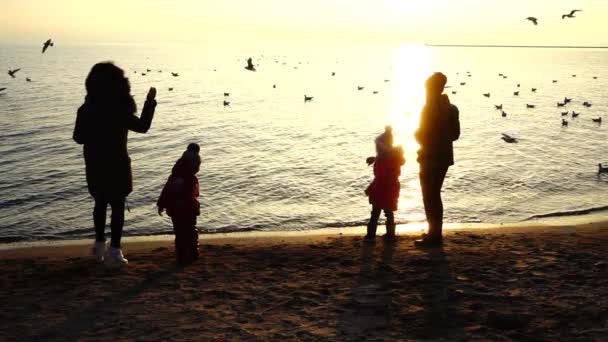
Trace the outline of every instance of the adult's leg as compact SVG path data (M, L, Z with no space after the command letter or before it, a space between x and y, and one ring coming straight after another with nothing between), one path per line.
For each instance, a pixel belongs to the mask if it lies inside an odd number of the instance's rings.
M441 194L442 187L447 173L448 167L443 167L436 170L435 179L435 186L433 190L436 192L435 195L437 199L435 211L435 216L434 220L436 224L435 236L441 239L442 235L443 217L444 209Z
M192 259L193 261L199 258L199 235L198 231L196 227L196 222L197 220L195 215L190 222L191 232L191 239L190 244L191 242Z
M448 167L433 167L425 165L421 165L420 176L420 181L425 211L429 228L429 237L434 238L441 238L442 234L443 206L441 196L441 191Z
M96 237L96 242L105 242L105 226L106 222L107 206L108 202L104 199L99 198L95 198L95 204L93 213L93 217Z
M389 210L384 210L384 211L386 218L386 231L387 237L394 237L395 235L396 227L394 217L394 212L393 212Z
M110 246L116 248L121 248L121 239L123 230L124 220L125 198L119 198L109 201L112 209L111 220L111 242Z
M372 210L371 212L370 219L367 226L367 237L371 238L375 237L378 223L379 217L381 213L381 209L374 206L372 206Z

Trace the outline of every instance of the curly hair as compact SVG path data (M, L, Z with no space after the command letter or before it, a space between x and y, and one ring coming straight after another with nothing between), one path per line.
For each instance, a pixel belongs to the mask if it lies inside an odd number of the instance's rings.
M136 112L137 108L134 100L130 93L130 85L129 80L124 76L124 71L111 62L102 62L94 65L88 75L85 84L87 94L85 102L101 110L125 114L132 114Z

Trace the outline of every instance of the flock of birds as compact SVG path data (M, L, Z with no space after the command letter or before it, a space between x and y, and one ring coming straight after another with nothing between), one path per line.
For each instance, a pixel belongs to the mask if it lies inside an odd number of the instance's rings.
M562 127L568 127L570 122L564 117L571 116L573 120L577 118L582 114L574 110L570 111L561 111L561 123ZM556 103L557 108L564 108L573 102L573 99L565 96L564 99ZM506 133L502 133L502 140L508 143L518 143L519 139ZM503 104L494 105L495 110L500 111L503 118L507 118L508 114L504 109ZM591 121L601 126L602 121L602 117L595 118L592 118ZM586 108L590 108L594 105L588 101L582 102L582 106ZM526 103L526 109L535 109L537 105ZM521 90L513 91L513 96L518 97L520 94ZM491 98L491 93L483 93L482 95L487 98ZM539 88L530 88L531 93L536 93ZM508 77L501 73L499 77L506 79ZM467 71L467 77L472 77L471 73ZM466 81L459 84L462 86L466 85ZM597 80L598 76L593 76L593 80ZM521 89L521 84L517 84L517 88ZM552 80L552 83L557 83L557 80ZM452 91L452 94L456 94L456 91ZM572 77L577 77L577 75L572 75Z
M578 12L582 12L582 10L578 9L573 9L575 10L571 10L570 13L564 14L562 16L562 20L568 18L573 19L571 18L576 18L575 14ZM528 20L534 24L534 25L538 25L539 19L535 17L530 16L525 19Z
M247 64L245 65L244 69L249 71L256 72L258 64L253 64L253 60L250 56L246 61ZM231 102L229 99L231 93L224 92L223 106L230 106ZM307 103L313 101L314 97L304 94L304 103ZM146 72L142 72L141 75L145 76L153 70L150 69L146 69ZM363 86L357 86L357 90L360 91L364 90L366 88ZM171 72L173 77L179 77L179 73ZM379 90L375 90L371 93L375 95L379 94ZM332 77L336 76L336 72L334 71L330 73ZM173 87L169 87L168 90L173 92L174 88ZM388 79L384 79L385 84L386 83L391 81ZM277 84L273 84L273 89L277 88ZM298 67L294 65L294 69L298 69ZM279 62L278 60L275 60L275 64ZM158 70L159 73L162 73L162 70ZM135 71L133 72L136 74L139 72ZM218 71L215 68L214 71Z
M54 42L49 37L49 39L45 41L42 45L42 54L43 54L47 51L49 47L53 47L54 46ZM21 68L15 68L17 69L12 69L8 70L8 74L11 78L15 79L18 72L21 71ZM32 82L32 78L27 77L25 78L26 82ZM0 87L0 93L6 90L8 88L4 87Z
M578 118L581 113L573 110L571 111L561 111L561 123L562 127L568 127L569 122L565 117L570 116L574 119ZM511 144L518 143L520 139L503 132L501 139L505 142ZM569 105L574 99L566 97L561 101L557 102L557 108L563 108ZM255 72L257 70L251 57L247 59L247 64L244 68L249 71ZM42 45L42 55L50 48L54 46L52 39L48 39ZM562 19L571 18L576 18L575 14L583 10L572 10L570 13L562 15ZM503 118L507 117L508 113L503 110L503 104L494 105L495 109L500 111ZM223 106L229 106L231 103L229 99L230 93L226 92L224 94ZM608 173L608 166L604 167L602 164L598 164L598 174ZM21 68L8 70L8 75L14 79ZM521 91L521 84L517 84L517 90L513 92L513 96L519 96ZM305 103L313 101L314 97L306 94L305 93L304 98ZM538 26L538 19L534 17L525 18L533 23ZM590 119L595 123L601 125L602 121L602 117ZM593 104L587 101L581 104L586 108L590 108ZM526 106L527 109L533 109L537 106L527 103ZM146 68L146 72L142 72L141 75L145 76L153 70ZM491 92L481 94L487 98L491 98ZM180 77L178 72L171 72L172 77ZM501 72L498 76L504 79L509 77ZM471 71L466 71L466 77L472 77ZM366 88L362 86L357 86L357 90L361 91ZM531 88L530 91L535 94L538 88ZM0 87L0 94L7 89L4 87ZM467 82L460 82L460 86L465 86ZM29 77L25 77L26 82L32 81ZM451 94L457 94L457 90L453 90ZM331 72L331 76L335 76L336 72ZM559 80L552 80L552 83L557 83ZM174 87L169 87L168 90L173 91ZM374 90L372 94L378 94L378 91ZM574 73L571 77L578 77ZM390 82L386 78L383 82ZM162 69L157 71L162 74ZM275 83L272 88L277 88ZM597 79L597 76L593 76L593 79ZM134 73L138 73L136 70Z

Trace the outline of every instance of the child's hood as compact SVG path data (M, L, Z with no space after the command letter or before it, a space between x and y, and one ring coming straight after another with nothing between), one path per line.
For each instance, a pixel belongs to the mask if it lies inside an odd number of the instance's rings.
M172 170L172 175L178 177L187 178L191 177L195 177L194 172L194 168L191 161L188 160L183 158L180 158L175 164Z

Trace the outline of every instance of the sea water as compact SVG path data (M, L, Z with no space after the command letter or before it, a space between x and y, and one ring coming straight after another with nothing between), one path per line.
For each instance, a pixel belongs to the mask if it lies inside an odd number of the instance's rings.
M140 109L150 86L158 88L158 106L151 130L146 135L130 133L129 146L133 166L134 192L127 198L130 211L126 215L126 235L147 235L171 232L170 219L156 215L155 203L176 159L191 141L201 144L202 166L199 175L202 208L198 224L203 231L294 230L364 225L371 209L363 192L372 178L372 169L365 164L365 158L374 154L373 140L387 124L394 127L397 142L405 147L407 162L402 169L400 202L396 217L400 223L424 221L416 159L417 145L413 137L424 100L424 79L434 71L443 71L449 78L447 93L460 110L461 137L455 144L455 164L449 171L443 189L447 222L515 222L537 217L603 210L608 203L608 177L597 176L597 163L608 161L608 128L590 120L608 114L608 50L591 49L477 48L434 47L407 45L220 47L193 45L57 45L41 56L38 45L0 45L0 70L22 68L13 80L3 71L0 86L9 88L0 94L0 241L78 238L92 236L92 200L87 192L82 147L71 140L76 112L85 97L84 80L93 63L110 60L125 70ZM562 110L581 112L577 119L567 116L569 127L562 127ZM508 144L500 139L503 132L521 139L517 144ZM249 56L257 66L256 73L243 69ZM566 96L574 100L562 109L555 104ZM502 104L506 118L493 106ZM589 109L581 105L585 100L594 104ZM304 95L315 97L305 103Z

